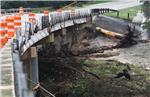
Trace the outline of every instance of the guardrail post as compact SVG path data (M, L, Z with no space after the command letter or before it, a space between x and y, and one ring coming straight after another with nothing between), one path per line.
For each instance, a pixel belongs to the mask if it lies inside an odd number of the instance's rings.
M30 54L31 52L30 66L31 67L30 72L32 74L30 74L32 82L32 87L33 87L37 86L35 85L39 83L39 79L38 66L38 58L37 51L36 47L31 47L31 48L30 52L31 50Z
M54 33L50 33L48 37L48 42L50 42L50 43L55 41L54 37Z
M128 19L130 19L130 13L128 13Z

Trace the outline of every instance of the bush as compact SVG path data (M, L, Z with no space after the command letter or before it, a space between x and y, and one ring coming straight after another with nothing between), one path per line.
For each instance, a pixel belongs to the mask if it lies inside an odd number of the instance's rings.
M144 23L144 25L145 23L144 28L149 30L150 32L150 21L148 21Z

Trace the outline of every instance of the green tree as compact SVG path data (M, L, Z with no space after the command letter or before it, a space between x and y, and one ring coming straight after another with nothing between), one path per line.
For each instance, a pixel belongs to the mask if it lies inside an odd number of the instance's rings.
M56 9L67 5L73 2L74 1L1 1L1 8L3 9L18 8L21 6L27 8L33 8L46 7L50 7Z
M145 23L144 24L144 28L150 31L150 20L149 22L150 14L150 1L145 1L142 7L144 14L144 15L147 19Z
M150 21L148 21L143 24L145 24L144 28L148 29L150 32Z
M144 14L146 18L150 18L150 1L145 1L142 7Z

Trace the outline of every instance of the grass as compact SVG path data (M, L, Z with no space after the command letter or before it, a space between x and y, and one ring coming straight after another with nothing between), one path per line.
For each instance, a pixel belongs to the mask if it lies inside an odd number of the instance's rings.
M81 64L85 64L82 68L87 71L97 75L100 79L95 78L94 76L90 76L89 74L86 74L82 77L80 77L75 80L69 81L69 80L59 84L57 83L53 84L53 87L58 87L55 89L59 90L56 92L56 96L61 97L150 97L150 71L145 71L143 67L130 64L125 64L117 61L111 60L102 60L98 61L87 59ZM115 74L116 74L124 69L128 69L129 67L127 66L131 66L130 67L129 73L131 74L131 80L130 80L123 78L115 79L113 78ZM52 86L51 87L53 90Z
M117 61L110 61L112 60L108 61L103 60L99 61L91 60L87 60L83 63L86 64L90 67L84 67L85 70L92 72L99 75L104 75L102 76L106 75L113 76L111 75L115 74L120 71L127 68L127 64L123 64Z
M113 12L107 13L105 15L113 17L122 18L120 19L130 20L131 21L134 17L135 15L136 17L137 12L140 11L141 11L141 6L137 6L133 7L120 10L119 11L119 17L117 17L117 12ZM129 19L128 16L128 12L129 14Z

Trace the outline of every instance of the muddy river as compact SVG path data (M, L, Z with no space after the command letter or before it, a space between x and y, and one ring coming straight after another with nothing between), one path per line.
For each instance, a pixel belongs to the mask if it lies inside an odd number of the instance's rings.
M150 68L150 49L149 51L150 47L150 42L146 42L148 43L139 43L136 45L126 48L114 49L111 51L107 51L105 52L117 53L117 55L115 56L110 57L106 58L96 58L96 60L109 60L109 59L113 60L117 60L123 63L128 63L138 65L144 66L146 68Z

